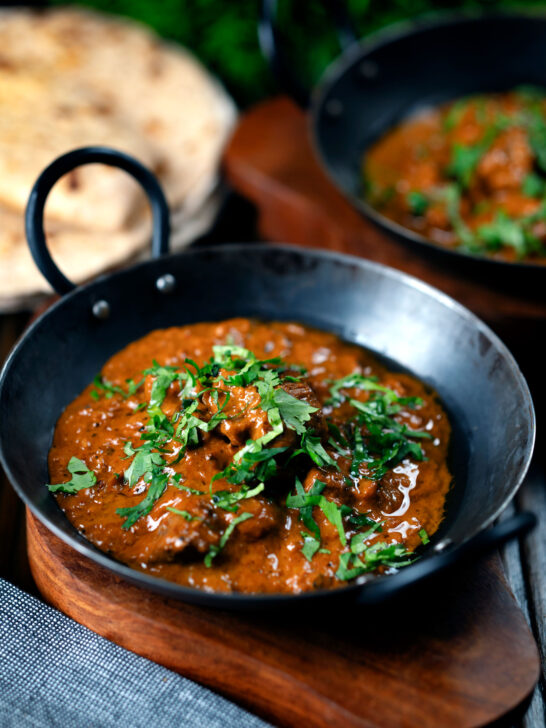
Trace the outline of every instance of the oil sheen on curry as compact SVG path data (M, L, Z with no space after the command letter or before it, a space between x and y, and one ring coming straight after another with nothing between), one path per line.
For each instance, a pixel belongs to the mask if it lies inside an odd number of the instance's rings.
M450 426L436 395L409 374L391 372L365 351L330 334L293 323L266 323L240 318L217 323L202 323L155 331L126 347L107 362L99 376L69 405L58 421L49 455L50 489L74 527L102 551L138 570L184 585L210 591L258 593L291 593L337 587L381 573L389 573L411 562L440 525L451 478L446 461Z
M542 264L546 262L546 93L537 88L521 88L507 93L472 96L413 116L388 133L370 148L364 160L366 198L382 214L440 246L511 262L523 261Z

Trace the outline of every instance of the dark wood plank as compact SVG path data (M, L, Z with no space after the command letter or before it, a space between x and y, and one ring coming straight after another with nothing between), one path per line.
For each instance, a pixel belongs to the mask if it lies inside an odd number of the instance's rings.
M521 548L522 570L527 591L527 595L530 611L530 623L538 643L542 666L541 677L525 720L525 728L543 728L546 724L546 571L546 479L543 466L536 464L529 475L517 498L518 507L523 510L531 510L539 516L539 525L524 541Z
M76 553L30 516L28 520L29 552L33 574L45 599L81 623L132 650L215 689L281 725L320 728L329 726L450 728L481 725L498 718L523 700L534 686L539 667L536 648L524 618L504 580L498 556L436 583L435 588L378 610L352 611L334 615L314 605L313 611L277 613L273 616L240 615L187 605L143 591L119 579Z
M511 541L503 550L502 557L506 575L509 584L528 624L532 624L531 613L527 593L527 588L523 571L521 545L519 541ZM528 707L522 719L513 724L513 728L544 728L544 708L541 687L538 683L534 691ZM501 520L512 516L518 510L514 501L508 507L502 516Z

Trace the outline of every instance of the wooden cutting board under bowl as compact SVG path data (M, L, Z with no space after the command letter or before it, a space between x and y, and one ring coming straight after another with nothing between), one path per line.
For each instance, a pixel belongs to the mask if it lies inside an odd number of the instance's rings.
M288 727L329 728L341 726L349 728L467 728L486 725L513 711L531 692L538 678L539 662L535 642L505 580L498 555L460 570L386 606L338 611L311 603L305 613L284 611L275 615L225 612L186 604L134 587L80 554L52 534L27 511L28 553L33 576L44 599L80 623L120 645L219 692L275 724Z

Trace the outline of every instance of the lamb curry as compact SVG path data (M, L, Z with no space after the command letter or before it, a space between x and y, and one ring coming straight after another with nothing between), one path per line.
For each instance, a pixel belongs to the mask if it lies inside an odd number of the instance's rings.
M539 89L525 87L506 93L471 96L413 116L385 135L370 148L363 162L366 199L382 214L439 246L510 262L522 261L542 264L546 262L546 93Z
M441 523L451 478L446 459L450 433L449 421L434 392L408 374L390 371L364 350L330 334L295 323L266 323L242 318L216 323L202 323L152 332L111 357L95 380L63 412L56 427L49 456L50 490L75 528L102 551L138 570L184 585L210 591L258 593L291 593L337 587L381 573L389 573L415 560L415 550L426 544Z

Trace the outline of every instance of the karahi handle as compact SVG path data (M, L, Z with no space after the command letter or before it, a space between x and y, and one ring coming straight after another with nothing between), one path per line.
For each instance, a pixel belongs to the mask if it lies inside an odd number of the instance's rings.
M98 163L122 169L132 176L143 188L151 205L153 221L152 244L152 253L155 258L169 253L170 218L168 205L163 191L155 175L137 159L115 149L103 146L90 146L73 150L57 158L40 174L31 191L25 213L25 224L27 241L33 258L38 268L56 292L62 295L74 290L77 286L63 274L54 261L49 251L45 235L43 220L45 203L50 192L59 179L77 167L88 164Z

